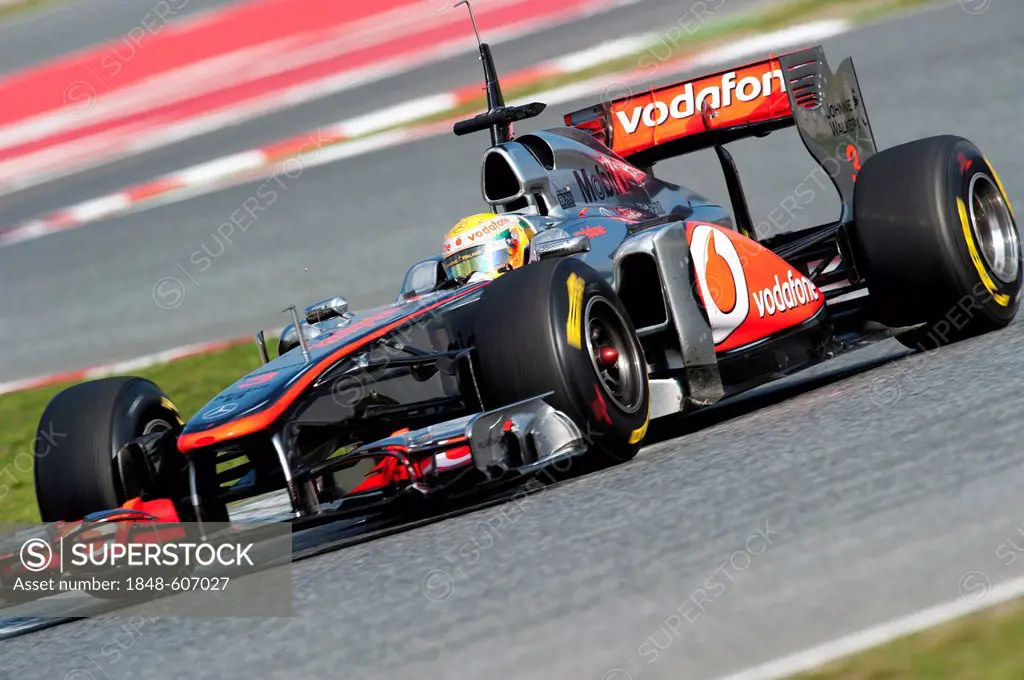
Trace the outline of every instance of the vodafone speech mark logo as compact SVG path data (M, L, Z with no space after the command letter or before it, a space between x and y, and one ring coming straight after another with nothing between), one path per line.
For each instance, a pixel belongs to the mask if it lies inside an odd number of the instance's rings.
M691 250L701 294L711 325L714 344L718 345L729 337L747 318L750 306L750 297L747 282L739 255L734 245L727 235L709 225L701 225L694 227L691 239Z
M711 84L703 88L696 94L693 82L682 85L678 94L668 101L657 99L646 105L633 107L632 112L618 111L616 116L627 134L633 134L643 125L648 128L657 128L672 119L685 120L700 112L705 102L714 110L730 107L735 102L749 102L783 92L786 88L782 70L774 69L757 76L748 76L738 79L735 70L722 74L720 82ZM777 89L773 89L773 81L777 81Z
M812 281L767 249L726 228L695 222L690 228L690 248L700 297L704 305L711 328L714 345L718 351L729 351L772 336L788 328L794 327L811 318L824 304L824 296Z
M810 280L801 275L794 276L793 270L788 270L786 280L780 282L780 275L775 275L775 285L756 292L752 295L760 317L771 316L804 306L820 299L820 293Z

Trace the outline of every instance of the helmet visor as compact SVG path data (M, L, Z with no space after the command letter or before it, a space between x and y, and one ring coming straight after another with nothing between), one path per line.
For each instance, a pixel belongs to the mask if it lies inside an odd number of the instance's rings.
M450 256L443 261L443 266L449 278L453 280L462 280L475 273L491 274L505 267L509 262L511 255L510 249L503 238L466 249Z

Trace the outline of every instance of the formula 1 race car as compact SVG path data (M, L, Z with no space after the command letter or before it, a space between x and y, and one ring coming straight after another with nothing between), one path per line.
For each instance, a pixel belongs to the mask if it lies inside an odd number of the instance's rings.
M563 476L631 460L642 446L651 420L686 414L871 341L893 336L910 347L928 349L1005 326L1015 317L1021 297L1022 253L1010 204L996 172L972 143L954 136L932 137L878 152L851 59L832 72L819 46L589 107L566 115L564 126L512 137L512 124L540 115L544 104L505 106L489 46L480 44L490 110L455 126L456 135L488 130L492 142L482 162L482 196L498 212L528 219L537 228L529 264L490 281L459 285L447 278L438 256L411 267L394 304L354 314L340 296L312 305L280 336L278 357L270 361L262 332L256 338L264 365L233 383L185 423L167 395L143 378L110 378L73 386L55 397L42 416L34 466L38 503L44 521L73 520L127 504L139 511L161 502L162 518L207 521L227 520L229 503L286 489L292 518L302 521L413 506L423 498L457 499L517 483L544 470ZM842 208L838 221L793 233L757 235L727 143L793 126L838 193ZM725 176L732 206L720 206L654 175L654 166L664 158L713 147Z

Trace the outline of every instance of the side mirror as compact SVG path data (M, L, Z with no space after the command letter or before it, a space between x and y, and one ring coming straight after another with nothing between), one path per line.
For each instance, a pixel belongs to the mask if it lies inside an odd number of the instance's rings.
M532 259L536 261L557 257L564 257L589 252L591 248L590 238L585 235L570 236L562 229L554 228L543 231L535 237L531 245Z
M408 271L404 279L399 296L399 300L431 292L437 289L440 284L445 281L445 274L441 264L443 257L435 256L429 259L414 264Z
M307 324L313 325L331 319L340 317L344 318L348 316L348 302L343 298L339 296L316 303L310 306L305 309L305 317Z

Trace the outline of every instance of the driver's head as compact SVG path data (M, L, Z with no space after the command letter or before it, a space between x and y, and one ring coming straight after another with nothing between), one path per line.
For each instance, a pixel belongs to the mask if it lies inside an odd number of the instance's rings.
M528 261L527 254L530 242L534 234L534 229L526 220L514 215L501 216L491 213L472 215L462 220L448 233L443 248L443 266L449 279L460 282L483 278L493 278L524 265Z

